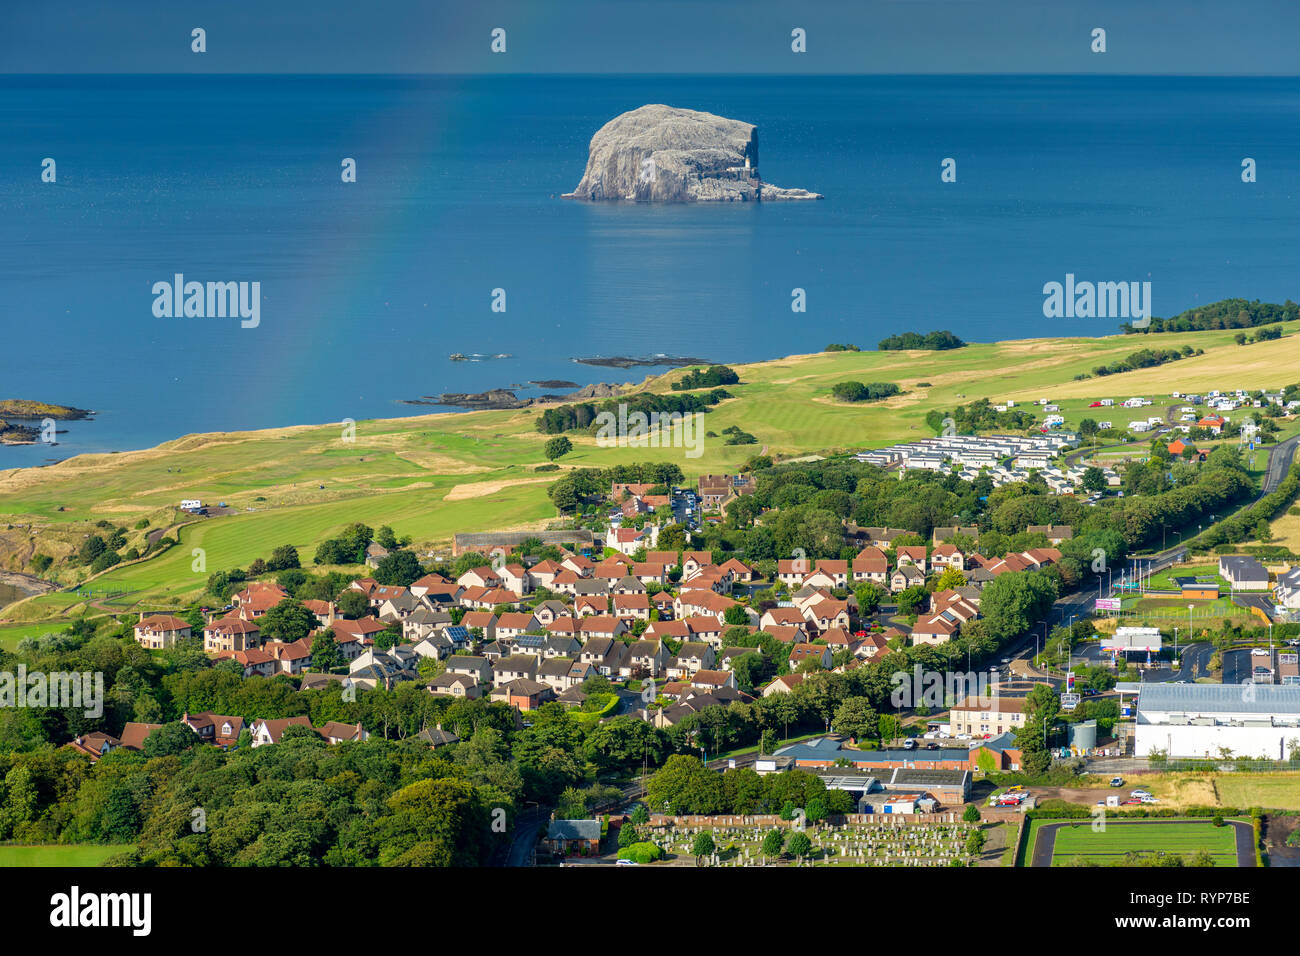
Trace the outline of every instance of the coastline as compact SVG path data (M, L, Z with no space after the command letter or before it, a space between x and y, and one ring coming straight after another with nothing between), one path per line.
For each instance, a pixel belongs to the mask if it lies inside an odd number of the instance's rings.
M1033 353L1069 353L1087 345L1110 347L1128 339L1134 349L1152 345L1152 336L1128 334L1118 331L1102 336L1039 337L982 342L968 341L963 348L938 352L926 350L869 350L829 353L824 350L787 354L744 363L726 363L744 378L746 369L776 369L833 355L854 357L863 364L863 374L868 374L868 367L887 375L927 356L951 357L975 354L988 349L1013 351L1018 361ZM111 459L130 461L173 453L183 445L193 448L223 443L284 438L330 427L342 427L342 421L325 421L226 431L218 430L186 433L156 444L120 450L80 452L50 463L0 468L0 481L15 477L18 473L83 468ZM468 428L488 415L519 415L572 403L575 399L542 395L524 407L501 409L469 408L362 419L379 425L418 428L422 423L433 424L464 418ZM680 368L619 385L624 395L635 394L684 371ZM1141 375L1142 370L1107 377L1103 391L1122 390L1127 376ZM1181 340L1183 336L1203 336L1227 333L1197 331L1186 333L1158 333L1154 342ZM1300 338L1288 335L1282 342L1300 342ZM393 405L404 404L408 400L392 399ZM1077 383L1064 382L1051 387L1055 388ZM946 374L938 367L933 377Z

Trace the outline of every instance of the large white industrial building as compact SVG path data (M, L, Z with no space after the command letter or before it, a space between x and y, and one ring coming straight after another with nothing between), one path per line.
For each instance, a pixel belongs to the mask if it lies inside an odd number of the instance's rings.
M1153 683L1142 685L1137 706L1135 736L1135 755L1144 758L1158 751L1172 758L1218 758L1225 748L1231 755L1287 760L1293 748L1300 748L1300 685L1244 684L1189 684Z

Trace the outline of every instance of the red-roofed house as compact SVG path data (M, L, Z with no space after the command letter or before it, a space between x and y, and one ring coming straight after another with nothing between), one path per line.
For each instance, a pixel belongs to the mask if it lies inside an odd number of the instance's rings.
M852 562L852 573L854 582L873 582L887 587L889 566L887 557L884 552L873 546L869 546L862 549Z
M1213 413L1202 418L1197 423L1198 427L1204 428L1210 430L1212 434L1218 435L1227 422L1224 417Z
M965 556L956 546L949 543L943 543L935 547L932 552L930 558L935 569L941 571L948 567L965 570Z
M791 650L789 661L793 668L808 660L816 660L822 669L829 669L832 662L832 654L828 645L807 643L798 643Z
M926 547L922 545L916 546L901 546L896 549L896 558L900 567L906 564L914 565L917 569L924 573L927 568L927 554Z
M276 659L270 654L258 648L252 648L242 651L221 651L215 655L217 659L233 659L242 666L244 677L261 676L268 677L273 675L277 669Z
M233 615L212 622L204 629L204 647L206 652L213 653L223 651L242 651L260 644L260 630L256 624Z
M191 637L191 626L187 621L168 615L154 615L143 619L134 627L135 639L144 647L151 649L163 649L175 646L176 642Z

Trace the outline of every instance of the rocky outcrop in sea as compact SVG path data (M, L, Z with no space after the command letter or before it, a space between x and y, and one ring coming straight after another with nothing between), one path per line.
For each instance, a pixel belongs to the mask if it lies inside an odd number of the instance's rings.
M804 189L784 188L762 182L758 169L758 137L755 125L704 112L657 104L643 106L615 117L594 134L590 144L589 156L582 180L565 198L589 200L623 200L673 202L719 202L812 200L824 197Z
M574 402L600 398L616 397L622 390L619 386L608 383L594 383L567 394L546 394L533 398L519 398L512 389L497 388L478 393L443 393L437 396L427 395L420 398L402 400L403 404L418 405L440 405L473 410L509 410L556 402Z

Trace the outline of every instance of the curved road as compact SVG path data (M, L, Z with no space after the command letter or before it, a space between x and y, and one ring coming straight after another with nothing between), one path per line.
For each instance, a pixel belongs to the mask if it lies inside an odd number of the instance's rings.
M1268 448L1269 459L1261 489L1257 497L1242 507L1247 507L1276 490L1292 466L1300 440L1300 436L1296 436ZM1092 588L1066 595L1058 599L1048 620L1049 627L1066 622L1072 617L1082 616L1094 606L1092 602L1098 597L1112 597L1118 592L1113 584L1109 587L1104 584L1097 588ZM1186 547L1180 544L1140 559L1143 572L1157 572L1186 560L1188 552ZM1014 656L1024 656L1026 649L1033 647L1034 632L1030 631L1022 645L1018 645Z
M1289 470L1295 456L1297 446L1300 442L1300 436L1296 436L1277 444L1269 450L1269 459L1260 497L1263 497L1275 491Z
M549 810L538 807L534 807L516 815L511 842L503 854L499 856L496 864L512 867L525 867L531 865L533 851L536 846L540 829L549 820Z

